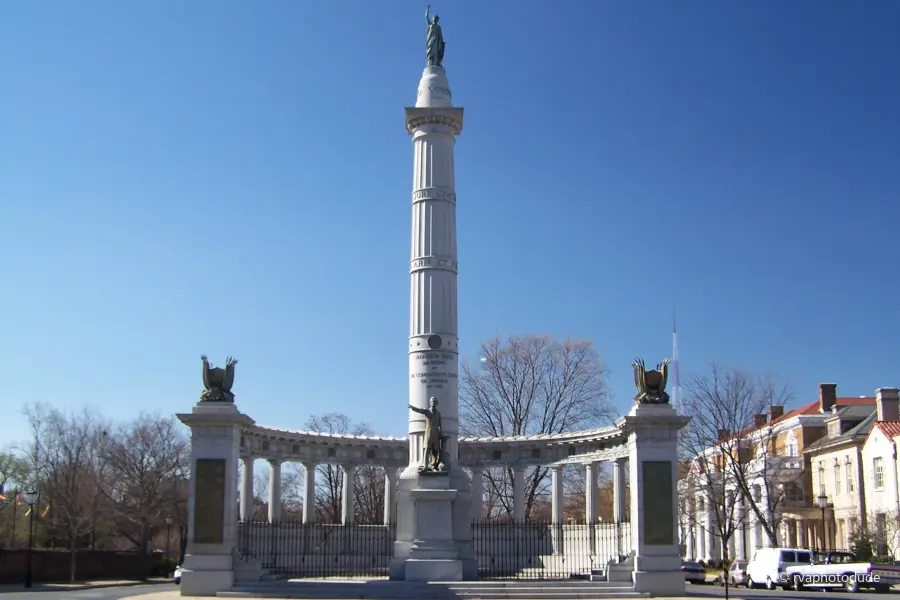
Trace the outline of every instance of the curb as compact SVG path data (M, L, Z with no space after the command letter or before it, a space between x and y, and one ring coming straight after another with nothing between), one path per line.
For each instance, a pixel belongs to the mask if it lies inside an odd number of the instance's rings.
M168 579L149 579L144 581L96 582L98 583L84 584L48 583L40 583L35 585L31 588L27 588L13 584L0 586L0 594L16 592L59 592L70 591L74 592L101 589L120 587L132 587L148 585L160 585L174 583ZM14 589L3 589L10 587Z

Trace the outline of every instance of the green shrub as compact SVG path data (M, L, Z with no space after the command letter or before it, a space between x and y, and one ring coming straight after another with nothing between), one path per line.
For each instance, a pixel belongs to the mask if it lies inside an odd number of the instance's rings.
M173 558L165 558L164 556L154 560L151 576L154 577L167 578L172 576L177 565L177 559Z

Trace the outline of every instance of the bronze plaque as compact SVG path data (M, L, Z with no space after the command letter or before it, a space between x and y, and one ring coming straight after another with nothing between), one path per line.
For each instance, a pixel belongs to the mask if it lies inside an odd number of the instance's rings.
M644 537L644 545L674 545L675 541L674 520L675 522L674 507L672 469L672 461L643 461L642 465Z
M195 484L194 537L194 542L200 544L223 544L224 530L226 459L197 459L194 472Z

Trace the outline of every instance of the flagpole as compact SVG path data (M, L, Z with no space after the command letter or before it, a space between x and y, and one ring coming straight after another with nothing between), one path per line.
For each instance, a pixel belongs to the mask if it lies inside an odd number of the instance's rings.
M677 322L675 314L675 308L673 304L673 348L672 369L673 373L672 400L673 406L680 414L681 410L681 395L680 374L677 339Z

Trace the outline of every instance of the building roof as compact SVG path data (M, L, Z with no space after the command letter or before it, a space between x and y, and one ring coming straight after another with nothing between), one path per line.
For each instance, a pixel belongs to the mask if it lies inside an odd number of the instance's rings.
M876 421L875 426L891 439L900 435L900 421L896 420L892 420L890 421Z
M805 405L792 410L775 419L768 421L765 425L758 427L752 426L735 435L735 437L744 437L756 431L788 420L795 417L802 416L820 415L819 401L817 400ZM838 413L843 407L858 406L875 406L875 397L848 397L846 398L837 398L835 406L838 407Z
M855 406L846 407L847 412L845 414L843 409L838 411L838 415L843 414L847 416L856 416L859 412L860 407L868 409L868 415L859 423L842 434L838 436L830 438L822 438L808 445L804 449L804 454L817 452L827 448L838 446L851 442L855 442L860 443L864 442L877 419L877 412L874 407L866 406L861 407L857 405Z

